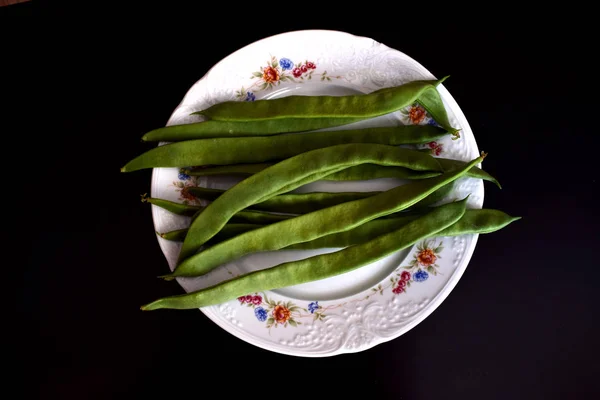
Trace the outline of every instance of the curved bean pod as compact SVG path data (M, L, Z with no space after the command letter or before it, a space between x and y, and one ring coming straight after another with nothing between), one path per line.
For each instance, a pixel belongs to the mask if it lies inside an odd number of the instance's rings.
M345 144L310 151L285 160L245 179L228 190L208 206L192 223L181 249L179 261L191 256L208 240L221 229L234 214L257 203L268 199L284 189L290 191L311 181L316 181L331 173L336 172L347 167L365 163L405 167L415 170L441 170L436 159L426 154L398 147L374 144ZM418 198L415 202L422 199Z
M428 142L448 133L444 130L433 126L410 125L406 126L371 128L299 134L288 134L270 137L228 138L202 139L172 143L157 147L143 153L126 164L120 171L129 172L147 168L164 167L177 167L211 165L224 165L282 160L312 150L347 143L371 143L393 145Z
M304 250L328 248L341 248L361 244L397 229L422 216L417 214L402 215L392 218L379 219L370 221L351 230L326 236L310 241L289 246L284 250ZM467 210L460 220L434 235L438 237L447 236L456 236L466 234L485 234L495 232L520 219L522 217L513 217L501 211L492 209L475 209Z
M237 213L231 217L230 221L236 223L259 224L268 224L288 219L294 215L274 214L258 211L245 210ZM154 198L145 198L144 201L158 206L179 215L195 217L196 216L206 208L202 206L187 205L166 200Z
M237 223L232 223L224 226L222 230L213 237L206 245L212 245L231 238L243 233L265 226L261 224ZM183 241L187 233L188 229L187 228L157 234L161 237L167 240L174 241Z
M363 164L347 168L335 173L326 176L322 180L335 181L347 181L366 180L384 178L392 178L413 180L416 179L425 179L437 176L442 172L432 171L416 171L406 168L385 166L370 164ZM255 164L242 164L227 166L210 167L198 169L182 169L186 174L194 176L204 176L225 175L248 176L252 175L274 164L272 163L259 163ZM485 171L477 167L473 167L466 176L478 179L482 179L493 183L501 189L500 183L491 175ZM441 158L436 158L445 171L455 167L459 167L466 164L464 161Z
M436 86L440 81L414 81L398 86L384 89L367 94L340 96L300 96L294 95L286 97L268 100L259 100L251 102L228 101L216 104L197 113L214 120L231 121L252 121L274 119L296 118L300 119L331 118L361 118L368 119L396 111L415 102L424 92L432 90L437 92Z
M465 200L448 204L434 209L429 213L392 232L379 236L372 240L336 252L319 255L305 259L285 263L266 269L246 274L196 292L159 299L141 307L142 310L153 310L162 308L179 309L193 309L225 302L251 292L275 289L323 279L348 272L376 261L394 252L410 246L419 241L432 236L459 220L464 215L466 204Z
M254 204L248 209L255 210L299 214L306 213L350 201L369 197L377 194L381 192L310 192L312 193L290 194L281 194L259 203ZM225 190L200 187L190 187L187 192L199 198L209 200L215 200L226 191Z
M219 121L209 120L195 123L174 125L159 128L146 133L142 138L143 141L164 141L169 142L210 138L234 137L265 136L274 135L284 133L301 132L345 125L362 120L364 118L334 118L328 119L322 118L316 119L298 118L291 118L284 120L268 120L239 122L233 121Z
M415 204L443 186L448 184L463 175L474 165L482 161L483 155L470 163L462 169L445 173L437 177L414 182L391 189L374 196L341 204L266 226L256 230L242 234L189 257L182 262L176 267L174 272L164 277L169 279L180 276L196 276L204 274L221 264L253 252L278 250L294 244L308 241L337 232L348 230L374 219L400 211ZM191 233L187 234L186 240L190 237Z

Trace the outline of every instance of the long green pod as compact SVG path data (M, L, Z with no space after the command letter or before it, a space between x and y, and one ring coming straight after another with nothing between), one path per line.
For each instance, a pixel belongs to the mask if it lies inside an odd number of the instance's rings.
M264 224L269 224L291 218L294 215L275 214L259 211L244 210L233 215L230 220L233 223ZM145 198L144 201L155 205L180 215L195 217L205 209L205 207L179 203L157 198Z
M199 206L192 206L187 204L179 203L163 199L157 198L148 197L144 194L142 197L142 202L146 202L155 205L173 213L179 215L192 217L199 211L203 208Z
M287 134L269 137L229 138L201 139L172 143L157 147L143 153L126 164L121 171L128 172L149 168L164 167L180 167L210 165L224 165L282 160L312 150L341 144L354 143L372 143L390 145L398 145L417 142L422 143L432 141L448 132L444 130L433 126L407 125L409 126L382 127L298 134Z
M366 94L339 96L300 96L296 95L268 100L259 100L251 102L228 101L216 104L198 112L212 120L233 121L250 121L293 118L305 119L326 118L372 118L396 111L415 102L423 93L429 90L437 91L436 86L439 81L416 81Z
M501 189L501 186L497 179L485 171L477 167L474 167L467 176L474 178L481 179L494 183L497 187ZM453 168L459 168L466 163L464 161L456 160L445 158L436 158L442 167L445 172Z
M329 174L347 167L367 163L383 165L407 167L416 170L442 170L436 159L426 154L398 147L375 144L345 144L310 151L287 159L245 179L229 189L207 207L192 223L180 252L179 261L186 259L195 253L200 247L223 227L234 214L274 195L284 188L290 191L309 182L309 179L316 181Z
M321 237L311 241L300 243L284 248L286 250L305 250L329 248L341 248L361 244L397 229L418 218L424 214L394 215L394 218L387 218L370 221L351 230ZM499 230L522 217L513 217L501 211L492 209L471 209L466 211L460 220L435 235L439 237L446 236L456 236L466 234L488 234Z
M443 128L447 130L453 135L453 139L458 139L460 136L459 129L452 127L448 118L447 112L443 104L443 102L437 90L427 90L415 101L422 106L437 123Z
M323 180L334 181L350 181L367 180L383 178L392 178L412 180L421 179L425 179L437 176L442 172L434 171L417 171L406 168L385 166L370 164L362 164L327 175ZM239 176L250 176L274 164L275 163L258 163L254 164L242 164L227 166L221 166L193 169L185 169L182 171L189 175L198 176L232 175ZM486 180L493 183L501 188L500 183L491 175L485 171L477 167L473 167L466 175L469 177ZM441 158L436 158L444 170L465 165L464 161Z
M274 164L275 163L252 163L250 164L238 164L219 166L212 166L196 168L184 168L180 171L191 176L241 176L243 177L255 174Z
M513 217L502 211L493 209L477 209L475 210L467 210L464 216L459 221L438 233L437 236L456 236L464 234L488 234L499 230L505 227L511 223L521 219L521 217Z
M288 262L266 269L249 273L201 290L181 295L167 297L159 299L141 307L142 310L153 310L162 308L177 309L192 309L222 303L252 292L276 289L324 279L348 272L372 263L392 253L413 245L419 241L432 236L459 220L465 214L466 200L447 204L436 208L424 216L413 221L392 232L379 236L372 240L336 252L323 254L300 260Z
M344 203L263 227L237 236L189 257L179 264L173 273L164 276L169 279L179 276L196 276L204 274L224 263L254 252L278 250L294 244L308 241L338 232L349 230L371 220L403 210L415 204L429 195L463 175L474 165L482 160L482 155L462 169L445 173L437 177L409 183L367 198ZM191 236L189 232L185 240Z
M364 119L362 118L339 118L323 119L289 118L284 121L278 120L245 121L241 122L233 121L216 121L210 120L187 124L181 124L168 126L152 130L143 135L142 140L147 142L154 141L164 141L169 142L210 138L235 137L262 136L276 135L283 133L301 132L319 129L341 126L356 122Z
M212 245L231 238L239 234L247 232L265 226L260 224L236 223L232 223L224 226L222 230L213 237L207 244ZM170 241L183 241L189 229L185 228L162 233L158 233L160 237Z
M441 172L433 171L416 171L400 167L384 167L376 165L366 164L348 168L341 171L326 176L323 180L338 181L346 181L365 180L381 178L416 179L424 179L439 175ZM254 163L252 164L240 164L199 168L183 168L182 172L191 176L237 176L244 177L252 175L274 164L275 163Z
M286 213L301 214L310 212L342 203L375 195L381 192L309 192L311 193L291 194L281 194L259 203L254 204L248 208L254 210ZM215 200L226 191L225 190L200 187L190 187L188 190L190 194L202 199L211 200Z

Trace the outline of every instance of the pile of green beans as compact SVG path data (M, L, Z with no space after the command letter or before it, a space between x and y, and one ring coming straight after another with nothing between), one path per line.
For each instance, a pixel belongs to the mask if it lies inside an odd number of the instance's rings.
M208 119L197 123L159 128L144 134L143 141L174 142L159 146L132 159L121 168L122 172L164 167L175 167L190 175L201 176L233 175L244 179L226 190L192 187L187 189L192 196L211 202L205 206L188 205L144 196L143 201L189 219L188 228L156 234L165 239L183 242L174 272L161 277L168 279L202 276L223 264L249 254L265 251L337 248L341 250L279 265L243 275L193 293L163 298L142 306L143 310L197 308L224 302L250 292L274 289L327 278L364 266L424 239L432 237L494 232L519 219L495 209L466 210L467 198L436 206L451 193L455 181L462 177L485 180L501 186L494 177L476 166L484 160L485 154L468 162L436 157L421 151L398 146L428 143L449 134L458 139L460 130L452 127L437 87L443 80L415 81L361 95L337 96L295 96L250 102L226 101L196 112ZM415 103L423 107L439 126L420 125L319 131L314 130L340 127L394 112ZM409 182L382 192L316 192L297 194L289 192L315 181L361 181L379 178L405 179Z

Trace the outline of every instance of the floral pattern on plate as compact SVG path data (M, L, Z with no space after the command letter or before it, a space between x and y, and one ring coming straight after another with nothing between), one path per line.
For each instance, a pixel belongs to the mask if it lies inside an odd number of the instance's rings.
M315 74L318 66L312 61L305 60L299 63L295 63L288 58L278 58L272 55L270 61L267 61L265 66L261 66L259 70L252 73L251 79L255 81L247 88L242 87L236 94L236 98L247 101L252 101L256 100L256 92L272 89L284 82L302 83L305 81L312 80L314 76L322 81L327 82L332 81L332 79L341 79L343 76L332 76L325 71Z

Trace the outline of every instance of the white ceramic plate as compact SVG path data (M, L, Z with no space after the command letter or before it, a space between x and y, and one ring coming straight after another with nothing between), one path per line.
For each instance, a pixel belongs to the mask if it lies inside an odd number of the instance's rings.
M201 309L204 314L228 332L254 345L283 354L314 357L361 351L402 335L429 315L449 294L465 270L476 244L477 234L457 237L441 237L420 243L355 271L334 278L263 293L250 293L244 298ZM166 125L196 122L202 119L190 114L216 103L229 100L248 101L274 98L292 94L311 95L339 95L370 92L379 88L399 85L416 79L437 79L416 61L401 52L371 39L333 31L297 31L266 38L240 49L217 64L189 90ZM177 280L189 292L250 271L269 267L288 260L304 258L323 251L281 251L253 254L226 264L204 277ZM186 187L196 185L214 188L228 188L237 181L212 178L195 179L181 174L175 168L160 168L153 171L151 193L154 197L195 204L203 204L186 192ZM477 157L479 153L473 134L461 110L448 91L440 84L439 89L453 126L461 129L461 138L453 141L450 136L430 145L439 156L467 161ZM318 182L299 188L297 192L320 191L366 191L383 190L405 183L392 178L357 182ZM409 107L404 110L352 125L352 127L417 123L421 124L434 123L422 109ZM462 198L469 194L469 208L482 208L484 194L482 181L470 178L462 178L456 182L454 191L442 203ZM153 217L156 231L163 232L186 227L190 218L176 216L153 205ZM180 245L157 237L170 267L174 268ZM448 64L448 75L455 66Z

